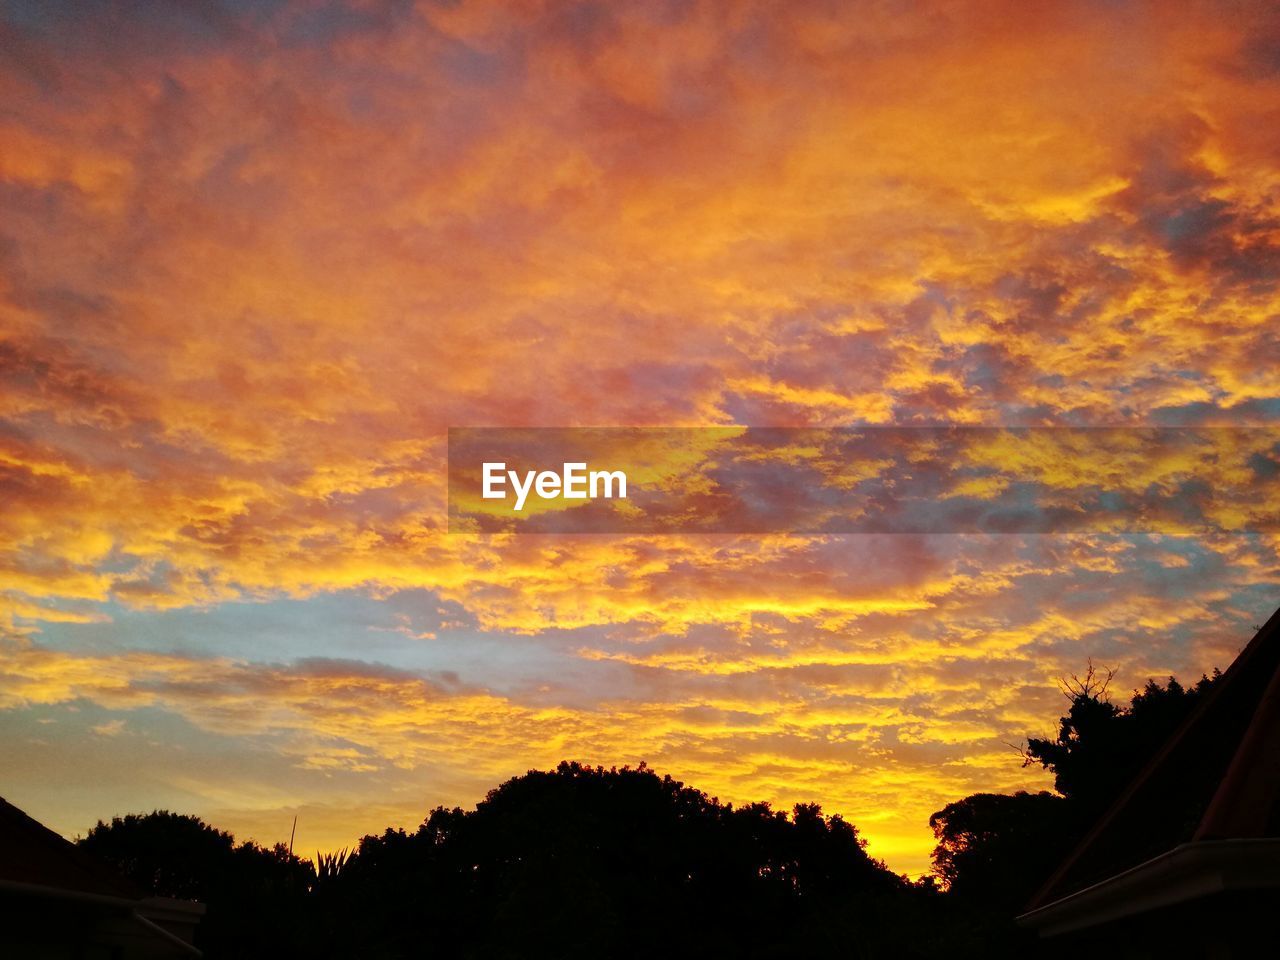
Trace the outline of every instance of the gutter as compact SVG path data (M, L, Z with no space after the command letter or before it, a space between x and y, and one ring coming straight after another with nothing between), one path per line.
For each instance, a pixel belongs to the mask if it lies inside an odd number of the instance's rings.
M1037 930L1042 938L1099 926L1111 921L1229 891L1280 887L1280 838L1248 838L1184 843L1164 854L1083 889L1017 917L1018 926Z
M10 892L22 895L82 903L125 911L136 922L153 934L194 957L203 957L202 952L193 945L172 933L145 916L145 912L164 912L193 915L196 920L206 912L206 906L196 901L185 901L168 898L135 899L10 880L0 878L0 891Z

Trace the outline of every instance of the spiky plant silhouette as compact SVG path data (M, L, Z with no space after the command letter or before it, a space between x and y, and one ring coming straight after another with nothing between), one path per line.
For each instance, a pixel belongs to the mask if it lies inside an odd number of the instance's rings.
M314 877L311 887L312 891L320 891L330 888L338 878L349 859L349 850L345 848L339 852L326 854L318 852L314 864Z

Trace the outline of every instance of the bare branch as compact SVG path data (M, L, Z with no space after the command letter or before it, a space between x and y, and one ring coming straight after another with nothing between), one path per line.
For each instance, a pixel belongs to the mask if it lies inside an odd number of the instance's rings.
M1101 700L1105 699L1107 690L1114 676L1114 670L1105 667L1100 670L1094 666L1091 657L1087 663L1087 669L1083 678L1073 674L1070 678L1060 678L1058 682L1060 690L1070 700L1081 698L1088 698Z

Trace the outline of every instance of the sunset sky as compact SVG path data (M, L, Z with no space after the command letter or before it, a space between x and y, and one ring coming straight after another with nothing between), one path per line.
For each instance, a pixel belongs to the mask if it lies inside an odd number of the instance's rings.
M169 807L267 844L287 839L295 814L299 852L341 848L388 825L413 827L437 804L470 806L503 779L562 760L651 766L729 801L817 802L859 826L872 854L912 876L928 869L930 813L972 792L1051 787L1012 747L1052 731L1065 703L1057 681L1094 663L1113 669L1118 698L1151 676L1191 678L1229 662L1280 602L1280 535L471 535L446 532L446 430L482 426L1280 426L1280 14L1271 3L777 2L61 3L6 2L0 18L0 795L70 837L111 815Z

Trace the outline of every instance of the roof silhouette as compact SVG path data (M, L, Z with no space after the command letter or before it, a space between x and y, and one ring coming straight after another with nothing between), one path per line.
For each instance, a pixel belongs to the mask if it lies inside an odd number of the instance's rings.
M13 955L63 956L108 955L125 960L158 960L202 955L192 942L196 926L205 911L204 904L152 896L0 797L0 904L7 918L0 949L17 949Z
M1280 614L1278 610L1260 629L1203 700L1033 898L1027 908L1032 912L1165 855L1184 845L1207 850L1222 846L1213 842L1280 837Z
M6 854L0 861L0 882L24 884L129 900L142 900L146 895L132 884L80 850L76 846L30 817L0 797L0 847Z

